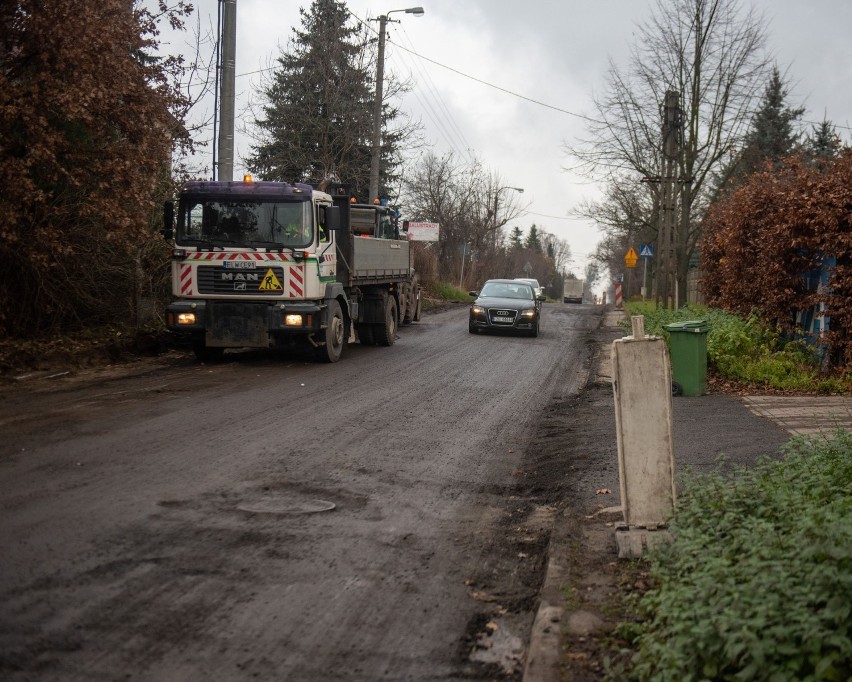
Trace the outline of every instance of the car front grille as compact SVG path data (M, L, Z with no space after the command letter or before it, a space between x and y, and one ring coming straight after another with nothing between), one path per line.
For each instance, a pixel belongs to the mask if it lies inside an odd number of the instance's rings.
M491 308L488 312L490 323L495 326L513 326L518 315L518 311L514 309L500 308Z

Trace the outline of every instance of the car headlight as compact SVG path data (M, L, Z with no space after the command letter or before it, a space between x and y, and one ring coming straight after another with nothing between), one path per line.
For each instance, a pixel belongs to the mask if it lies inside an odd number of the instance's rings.
M481 315L484 313L484 309L480 306L472 306L471 309L471 314L476 315Z
M528 318L533 318L537 312L533 309L528 309L530 310L525 310L521 312L521 317Z

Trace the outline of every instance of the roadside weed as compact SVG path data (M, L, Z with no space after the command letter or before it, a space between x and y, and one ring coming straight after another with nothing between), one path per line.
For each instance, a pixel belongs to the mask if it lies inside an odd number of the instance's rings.
M639 612L645 620L639 629L630 628L635 654L626 679L665 681L734 680L741 682L764 680L809 680L844 681L852 678L852 434L840 430L831 438L796 438L783 448L783 460L764 459L751 469L737 469L731 477L718 473L688 476L671 528L675 542L656 549L650 556L654 587L641 598Z

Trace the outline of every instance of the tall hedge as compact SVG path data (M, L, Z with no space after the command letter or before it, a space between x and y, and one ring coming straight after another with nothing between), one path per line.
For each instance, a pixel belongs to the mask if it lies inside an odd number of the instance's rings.
M803 156L791 157L778 167L754 174L712 206L707 215L701 249L705 294L710 305L741 313L756 312L785 331L795 332L795 312L825 303L825 314L830 317L830 330L823 340L832 358L843 368L852 368L852 201L852 151L847 149L835 158L817 160ZM828 286L816 290L807 290L803 274L821 267L828 258L837 264L829 271Z
M30 337L94 324L126 321L138 287L137 273L145 268L154 235L152 218L157 200L169 186L172 147L187 135L180 118L187 104L170 84L169 71L179 63L154 57L158 21L169 20L174 26L191 9L180 0L170 8L160 3L154 13L129 0L0 0L0 267L0 334Z

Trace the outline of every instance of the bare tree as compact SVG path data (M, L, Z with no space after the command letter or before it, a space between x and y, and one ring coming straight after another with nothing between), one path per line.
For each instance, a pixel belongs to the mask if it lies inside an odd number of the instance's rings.
M595 100L596 119L588 125L588 138L565 146L574 170L607 184L613 190L622 183L645 181L652 197L643 210L659 205L662 164L661 112L667 91L679 92L682 111L678 120L679 146L676 195L680 213L674 243L677 281L681 292L685 291L688 262L699 236L700 222L712 192L713 176L724 164L726 159L740 148L771 64L763 52L765 20L752 9L743 9L741 0L658 0L651 19L638 27L631 58L626 70L610 63L606 93ZM603 203L611 202L618 193L612 190ZM620 210L617 204L602 213ZM651 225L652 214L645 221Z
M405 184L404 201L410 219L432 221L441 224L440 257L440 276L447 278L462 272L462 260L473 254L472 264L481 271L483 267L488 270L506 249L502 228L521 214L516 193L503 191L507 188L498 175L486 171L477 159L467 162L459 162L451 152L442 157L427 152L413 167ZM471 276L476 269L467 271Z

